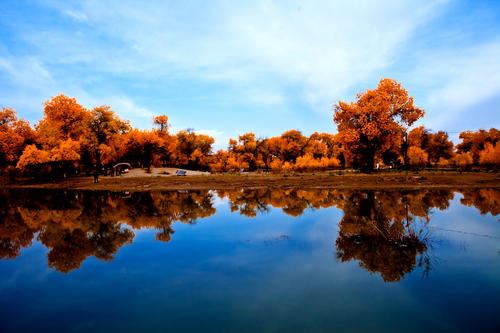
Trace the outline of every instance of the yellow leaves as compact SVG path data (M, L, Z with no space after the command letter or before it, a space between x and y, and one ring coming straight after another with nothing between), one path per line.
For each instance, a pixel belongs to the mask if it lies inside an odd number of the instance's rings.
M6 131L0 131L0 166L4 164L9 164L15 162L19 156L19 152L23 145L24 139L19 135L11 130Z
M469 153L457 153L453 159L454 164L459 167L464 168L469 166L472 165L473 161L472 155Z
M62 142L56 147L49 151L39 149L34 145L27 146L24 151L17 164L17 168L24 169L33 166L50 162L75 162L81 159L79 154L80 146L80 142L69 139Z
M337 167L341 164L338 159L333 157L331 158L323 157L319 159L315 159L312 155L306 155L297 158L295 165L293 165L292 169L299 171L308 171L319 170Z
M283 162L279 159L274 159L270 164L270 168L274 171L279 171L281 170L283 166Z
M338 127L338 131L342 141L348 150L354 155L354 159L359 162L361 168L369 170L373 169L374 156L380 156L388 150L392 150L396 147L400 147L402 143L402 133L417 120L423 116L424 112L413 104L413 100L397 81L389 79L382 79L376 89L359 94L356 102L350 103L339 102L334 108L334 121Z
M418 147L413 146L408 148L408 155L409 161L411 166L424 166L427 164L428 160L428 154L422 149Z
M39 137L39 142L46 148L50 149L58 145L60 141L70 138L74 140L78 140L88 132L88 121L90 118L90 112L78 103L75 98L71 98L61 94L44 103L44 117L37 126Z
M500 139L500 131L494 128L492 128L488 131L481 129L477 131L467 131L461 132L459 138L463 141L456 146L458 152L467 152L471 153L474 163L480 163L480 154L485 148L488 143L495 146Z
M131 163L135 166L167 165L219 172L240 170L255 171L261 169L307 171L332 169L340 166L367 169L372 169L376 161L387 165L400 166L402 158L416 167L431 163L443 167L449 165L469 165L473 163L490 166L499 164L499 149L500 131L494 129L460 133L462 143L457 146L458 152L464 154L453 159L453 145L445 132L430 133L422 126L411 130L405 142L407 128L423 115L423 111L414 105L414 100L398 82L390 79L382 79L376 88L357 95L357 101L348 103L340 101L334 107L334 120L338 128L338 134L314 133L308 137L295 129L286 131L280 135L268 138L260 138L250 131L230 140L228 150L212 154L213 138L187 129L171 135L168 131L170 126L168 115L159 115L152 118L155 128L151 130L132 130L128 121L120 119L110 106L102 105L89 110L79 104L76 99L62 95L55 96L44 104L44 116L34 131L27 121L18 120L14 110L6 108L0 110L0 167L17 164L22 167L50 162L60 162L46 168L72 175L71 164L61 162L80 162L87 171L99 164L105 167L120 161ZM35 146L23 149L34 142Z
M164 115L160 115L158 116L154 116L153 118L153 122L157 127L158 125L158 130L160 134L168 134L168 129L169 125L168 120L168 116Z
M25 146L35 140L35 134L28 121L18 119L16 111L10 108L4 108L0 110L0 167L6 165L15 164L20 156Z
M15 122L17 121L17 114L15 110L11 108L2 108L0 111L0 131L4 131L5 130L9 127Z
M197 134L191 130L185 130L177 132L176 139L177 144L175 148L175 152L173 158L178 166L185 166L197 169L208 169L208 158L201 159L196 157L192 158L191 155L197 150L196 154L202 153L206 158L212 154L212 146L215 141L212 137L202 134Z
M490 143L486 143L484 150L479 153L479 159L481 164L486 165L500 165L500 145L498 142L495 146Z
M450 165L450 161L449 160L444 158L440 158L438 162L438 166L442 168L445 168L449 166Z
M59 146L52 149L51 152L51 161L59 162L68 161L78 161L80 158L79 150L80 152L80 144L78 141L74 141L69 138L67 141L61 142Z
M287 161L283 163L282 168L283 171L289 171L293 170L293 164Z
M24 169L30 166L46 163L50 161L50 156L49 152L43 150L39 150L35 145L28 145L23 152L17 164L16 168Z

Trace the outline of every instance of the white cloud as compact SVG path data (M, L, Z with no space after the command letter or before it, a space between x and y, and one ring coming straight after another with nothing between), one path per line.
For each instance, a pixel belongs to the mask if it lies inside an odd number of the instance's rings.
M93 29L124 46L125 52L117 52L104 56L98 52L89 61L98 68L145 77L153 76L169 76L173 73L205 80L213 80L234 85L241 90L249 103L281 103L286 85L301 86L300 97L319 109L329 112L331 101L346 97L347 92L360 83L364 83L396 60L400 50L417 28L432 19L442 1L433 1L422 4L411 1L400 1L383 4L375 1L277 2L261 1L245 3L205 2L172 5L168 3L159 2L145 4L134 1L122 1L115 3L92 1L61 9L63 13L74 12L86 18ZM82 56L74 56L81 61Z
M67 9L63 10L62 9L62 13L68 17L76 21L80 22L84 22L88 21L88 17L83 13Z
M449 2L440 0L420 2L410 0L392 1L259 1L243 2L209 1L169 3L161 1L144 3L124 0L115 2L92 1L68 3L53 2L51 6L76 23L68 28L50 26L20 32L19 40L29 43L34 56L20 57L17 62L11 57L0 58L0 73L7 75L11 86L22 92L9 96L1 91L2 102L19 99L16 103L26 103L30 98L39 106L44 99L60 91L77 96L85 101L110 104L122 116L132 119L135 125L149 125L152 115L163 111L138 106L137 100L145 100L144 92L136 93L129 86L137 82L154 85L179 81L213 83L216 88L208 92L192 91L178 96L187 103L207 97L227 107L242 105L260 107L280 115L294 103L307 111L318 110L327 114L330 123L330 105L340 99L353 99L355 92L370 88L384 74L394 70L419 90L418 104L428 110L425 122L437 128L483 101L500 95L499 68L500 47L498 41L470 41L465 48L446 44L439 50L438 39L413 45L416 33L442 14ZM409 53L416 54L414 63L404 58ZM216 133L223 144L228 142L223 133ZM175 119L182 123L190 119ZM148 105L159 105L153 101Z
M153 112L147 108L138 105L133 99L128 96L109 92L102 97L94 95L90 93L77 84L67 84L62 80L57 80L45 65L38 59L34 57L23 57L19 58L9 57L0 57L0 78L3 78L10 83L11 91L0 91L1 106L14 106L20 110L27 109L35 110L31 114L32 120L39 119L42 113L43 106L43 102L60 93L64 93L68 95L76 97L80 103L86 107L91 107L104 104L109 105L123 118L131 120L134 125L143 124L152 124Z
M91 105L95 106L100 105L110 105L115 112L122 118L125 119L130 120L133 126L144 125L147 127L152 127L153 119L155 113L149 109L145 107L138 105L134 100L127 96L123 95L112 95L104 97L98 97L89 95L87 98Z
M474 107L483 102L492 99L500 95L500 40L494 40L466 48L437 50L422 55L414 71L411 75L419 86L425 87L426 96L423 102L425 107L429 110L426 123L435 128L446 128L447 124L453 123L457 118L461 118ZM491 121L496 121L494 115L493 113Z

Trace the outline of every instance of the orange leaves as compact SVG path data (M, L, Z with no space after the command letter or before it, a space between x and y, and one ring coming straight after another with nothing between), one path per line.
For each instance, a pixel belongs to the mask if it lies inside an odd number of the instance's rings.
M453 159L454 164L458 167L462 168L466 168L473 164L473 159L471 154L469 153L457 153Z
M433 134L428 134L428 142L426 150L429 155L429 161L435 164L442 158L448 159L453 157L454 151L454 147L452 142L448 139L448 134L443 131L439 131Z
M164 134L168 134L168 129L169 125L168 120L168 116L164 115L159 115L161 116L154 116L153 118L153 122L155 126L158 126L158 129L159 133Z
M80 144L78 141L74 141L70 139L61 142L58 147L53 148L51 152L51 160L59 162L66 161L76 161L80 160Z
M80 160L80 142L69 139L62 142L51 150L49 151L39 149L34 145L27 146L17 164L17 167L21 169L25 169L50 162L71 162L75 163Z
M0 110L0 167L3 166L16 163L26 145L34 142L35 138L35 134L29 123L24 120L18 120L16 111L9 108L4 108Z
M49 152L43 150L39 150L35 145L28 145L25 149L17 164L17 168L24 169L28 167L49 162L50 160L50 156Z
M295 164L292 168L298 171L304 171L325 170L331 168L337 168L340 164L339 160L334 157L330 158L326 157L323 157L319 159L314 158L312 155L306 155L298 158Z
M212 146L215 141L212 137L202 134L197 134L191 130L184 130L178 132L176 136L177 144L173 158L176 164L180 166L184 166L197 169L208 169L208 158L200 158L200 154L206 157L212 154Z
M418 147L412 146L408 148L408 155L409 161L411 166L424 166L427 164L428 158L428 154L422 149Z
M490 143L486 143L485 146L484 150L480 152L479 156L480 164L487 165L500 165L500 145L498 142L495 146Z
M280 171L283 167L283 162L279 159L274 159L270 164L270 168L274 171Z
M343 152L340 146L337 136L332 134L315 132L309 137L304 136L299 130L290 130L285 132L280 136L263 139L257 139L254 133L249 132L239 136L238 139L230 139L226 160L232 157L236 160L238 166L232 169L242 169L250 171L254 171L260 168L276 171L290 171L292 170L301 171L324 170L337 167L341 164L337 157ZM221 166L217 165L213 169L219 170Z
M358 95L357 101L353 103L340 102L334 106L334 121L337 125L340 137L343 143L354 155L355 164L364 169L369 170L373 169L376 156L382 156L386 151L398 149L402 143L402 133L417 120L423 116L424 111L414 105L413 100L397 81L389 79L382 79L376 89L367 91Z
M76 99L63 95L56 96L44 103L44 117L33 130L27 121L18 120L15 110L5 108L0 111L0 167L17 164L24 169L29 166L51 162L47 169L57 169L65 174L75 174L77 167L86 172L102 167L106 169L119 162L129 162L133 167L142 166L149 168L154 165L173 166L217 172L270 170L285 171L309 171L348 167L358 168L368 171L372 170L376 164L399 168L402 162L416 166L432 165L442 167L453 166L466 167L473 164L494 167L499 166L500 132L495 129L463 132L459 135L462 141L456 148L458 154L454 159L454 147L446 132L440 131L433 133L421 126L407 132L409 127L424 115L424 111L414 105L414 100L398 82L390 79L382 79L376 88L358 94L355 102L339 102L334 107L333 117L338 129L338 134L314 133L308 137L295 129L286 131L280 135L268 138L260 138L250 131L229 140L228 150L212 153L214 138L188 129L171 135L168 115L153 116L154 129L148 130L131 129L129 122L120 118L109 106L99 106L88 109L78 103Z
M485 147L488 143L495 146L500 139L500 131L494 128L492 128L488 131L481 129L475 132L473 131L467 131L460 133L460 138L462 141L457 147L458 152L467 152L471 154L474 163L476 164L480 162L480 155L481 151L485 149Z
M62 140L70 138L74 140L78 140L88 132L87 123L90 117L90 112L78 103L75 98L68 97L61 94L44 103L44 117L37 126L39 137L39 141L45 148L53 148Z

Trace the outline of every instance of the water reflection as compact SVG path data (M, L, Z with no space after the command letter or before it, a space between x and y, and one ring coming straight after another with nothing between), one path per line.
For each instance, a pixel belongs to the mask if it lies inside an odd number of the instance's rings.
M430 267L430 259L424 256L428 246L428 230L427 226L430 220L429 214L434 207L442 210L448 208L449 201L453 199L453 193L449 191L389 192L372 192L354 192L343 194L339 207L344 211L344 215L339 224L339 235L336 241L337 257L342 261L359 260L360 266L371 272L379 272L384 281L398 281L406 274L412 271L418 262L425 267L426 272Z
M134 231L143 228L156 229L156 240L168 242L174 234L174 222L191 223L215 214L215 198L227 199L231 210L247 217L253 217L267 212L272 208L278 208L290 216L299 216L309 209L335 207L343 211L343 216L339 223L339 233L335 243L337 258L342 262L356 260L361 267L373 273L379 273L385 281L398 281L418 265L423 266L425 272L431 266L427 257L429 226L431 213L434 209L447 210L455 192L446 190L388 191L308 190L282 190L258 189L230 191L178 191L121 193L103 192L45 191L0 191L0 258L16 258L22 249L30 246L36 237L48 250L48 266L62 272L69 272L78 268L90 256L105 260L111 260L121 247L132 242L135 236ZM463 190L461 204L476 207L483 214L499 214L500 191L493 189Z

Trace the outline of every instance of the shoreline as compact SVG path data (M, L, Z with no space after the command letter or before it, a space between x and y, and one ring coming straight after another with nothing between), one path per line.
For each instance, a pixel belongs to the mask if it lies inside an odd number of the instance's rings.
M53 189L76 190L129 191L205 190L244 189L275 188L284 189L384 189L409 189L432 188L440 189L465 188L500 188L500 173L472 172L430 172L383 172L371 174L345 174L339 175L333 172L325 172L286 174L261 173L229 174L217 174L178 176L162 176L111 177L107 176L101 177L98 184L93 184L93 177L77 177L51 183L17 183L3 184L3 189Z

